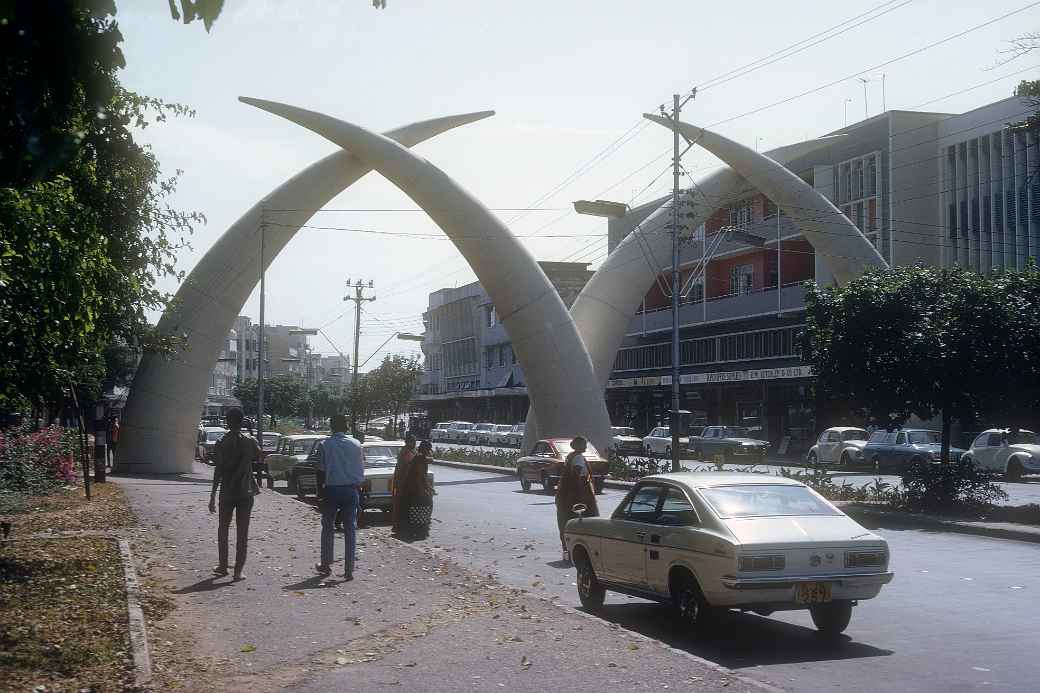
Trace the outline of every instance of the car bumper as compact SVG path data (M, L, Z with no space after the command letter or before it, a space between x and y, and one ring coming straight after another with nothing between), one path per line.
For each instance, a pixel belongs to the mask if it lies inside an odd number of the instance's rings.
M832 601L851 600L863 600L876 597L884 585L892 581L894 573L829 574L798 576L739 578L727 575L720 579L723 589L707 596L710 602L720 606L768 605L772 609L793 608L806 608L807 605L797 604L795 600L795 585L807 583L828 583L831 587L831 597Z
M393 505L393 496L389 493L367 493L364 497L361 507L365 509L390 509Z

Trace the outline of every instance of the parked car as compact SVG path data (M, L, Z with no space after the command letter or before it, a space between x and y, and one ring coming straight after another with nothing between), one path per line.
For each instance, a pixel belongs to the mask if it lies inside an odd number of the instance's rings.
M463 444L468 442L469 433L473 426L471 422L460 421L452 422L448 430L448 437L447 442Z
M433 442L447 442L447 436L448 430L452 422L442 422L440 423L436 423L430 430L429 439Z
M610 517L572 519L565 527L565 542L577 570L578 595L585 609L600 610L607 590L673 604L685 623L702 629L710 625L715 614L724 609L739 609L767 616L778 610L808 610L818 630L832 636L846 630L855 603L876 597L893 576L889 569L889 550L886 540L862 527L804 484L788 478L729 472L682 472L645 477L632 489Z
M555 438L537 441L530 454L522 457L517 461L517 472L523 492L529 491L533 483L540 483L547 492L552 493L558 485L566 457L572 450L569 438ZM591 468L595 493L601 493L608 469L608 463L599 454L592 445L588 444L584 456Z
M693 455L696 459L733 463L761 464L765 462L770 442L750 437L748 429L738 426L706 426L700 436L689 439Z
M641 455L643 452L643 440L635 435L634 429L628 427L615 426L611 428L612 432L612 441L611 448L614 453L618 455Z
M917 462L939 462L941 450L941 435L939 431L922 429L904 429L897 431L878 430L871 435L863 450L864 457L868 463L880 469L892 469L903 468ZM950 459L954 462L958 461L965 451L951 446L950 451Z
M522 447L526 424L524 423L520 423L512 426L511 430L504 437L508 446L518 448Z
M970 460L976 467L1001 472L1008 481L1019 481L1023 474L1040 474L1040 439L1035 432L1020 429L1014 433L1007 429L989 429L976 437L964 458Z
M260 444L261 449L259 459L253 463L253 472L260 477L266 478L266 484L268 488L274 488L274 481L268 473L267 468L264 461L268 455L276 452L281 438L281 434L274 432L264 432L262 435L262 440Z
M494 430L495 424L491 423L478 423L473 426L468 435L467 442L473 445L488 445L488 437L490 432Z
M867 431L861 428L851 427L831 427L822 432L816 444L809 449L806 460L809 464L824 463L838 463L844 466L863 462L864 458L863 450L869 438Z
M293 466L299 462L306 460L316 442L325 438L327 436L315 434L297 434L283 436L276 451L266 456L264 460L265 472L270 484L277 480L284 480L288 482L289 492L295 491L295 481L290 473Z
M494 424L494 429L487 434L488 445L497 446L505 446L509 445L507 434L513 429L513 425L503 424Z
M362 496L360 510L373 509L389 512L392 508L392 500L393 476L399 454L404 445L404 441L384 441L371 443L366 440L362 445L364 453L364 472L366 489ZM318 486L318 473L316 465L318 445L315 445L305 460L296 463L290 473L295 480L295 490L298 498L317 494ZM427 477L432 487L434 480L433 472L428 472Z
M671 457L672 451L672 443L670 427L662 426L653 429L650 434L642 439L644 452L651 457ZM680 450L684 452L688 450L689 440L688 436L683 436L679 438L680 446Z
M224 427L207 426L199 428L196 449L196 459L207 464L212 464L212 459L213 451L217 442L228 432Z

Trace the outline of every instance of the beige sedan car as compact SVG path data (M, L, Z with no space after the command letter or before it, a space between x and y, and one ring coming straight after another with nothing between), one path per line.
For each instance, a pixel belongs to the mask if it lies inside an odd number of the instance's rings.
M576 567L580 602L589 610L601 608L607 590L673 604L689 626L710 626L712 615L727 608L767 615L780 610L808 610L819 631L837 636L848 626L854 605L877 596L892 577L887 541L852 520L820 495L796 480L762 474L682 472L644 477L625 498L611 516L573 519L565 527L565 542Z

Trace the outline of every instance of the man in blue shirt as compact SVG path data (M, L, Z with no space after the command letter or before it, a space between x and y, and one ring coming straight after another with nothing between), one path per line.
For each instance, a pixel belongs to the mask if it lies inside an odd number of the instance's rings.
M324 485L321 504L322 516L321 549L321 562L314 567L320 575L330 575L334 554L334 529L337 513L342 511L345 543L345 563L344 578L348 581L353 579L353 567L356 543L356 517L358 509L359 490L364 481L363 460L363 449L358 441L346 435L347 425L346 417L340 413L332 417L331 424L333 434L319 444L317 455L317 466L324 474Z

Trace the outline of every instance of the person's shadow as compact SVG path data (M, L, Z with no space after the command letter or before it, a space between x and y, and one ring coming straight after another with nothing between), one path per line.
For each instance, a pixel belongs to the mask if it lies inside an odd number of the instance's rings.
M313 589L321 589L335 586L347 581L341 577L336 579L331 576L316 575L299 582L284 586L282 591L301 591Z
M173 594L186 594L204 592L210 591L234 585L236 583L229 577L226 582L216 582L221 576L210 576L193 584L174 591Z

